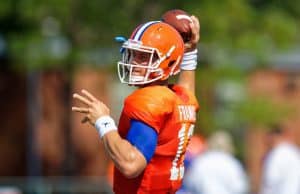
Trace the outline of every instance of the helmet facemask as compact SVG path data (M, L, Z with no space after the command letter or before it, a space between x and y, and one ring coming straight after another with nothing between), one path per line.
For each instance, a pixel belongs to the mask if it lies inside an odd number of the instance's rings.
M119 77L122 83L126 83L130 85L142 85L146 84L162 79L164 76L164 72L162 68L160 68L160 64L173 52L174 48L172 47L167 54L164 55L155 48L142 45L142 42L129 39L123 44L122 49L122 60L118 62L118 71Z

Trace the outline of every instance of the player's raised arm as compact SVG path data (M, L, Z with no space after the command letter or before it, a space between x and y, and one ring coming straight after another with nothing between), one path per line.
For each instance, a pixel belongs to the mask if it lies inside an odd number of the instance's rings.
M138 176L142 172L146 166L147 162L143 154L125 139L121 138L118 132L114 120L110 116L110 111L108 107L102 102L95 97L89 92L83 89L81 94L74 93L73 97L81 102L85 106L73 106L71 111L82 113L84 117L83 122L87 122L94 126L98 130L99 134L103 141L106 150L110 157L114 162L116 166L126 177L130 178Z
M197 45L199 41L200 37L200 26L198 18L195 16L191 16L192 21L193 21L190 25L192 33L191 39L189 41L185 42L185 52L183 58L183 60L180 66L181 71L179 75L178 84L184 87L194 93L195 93L195 71L197 67L197 58L198 54Z
M186 12L182 10L177 9L173 10L170 10L164 13L162 17L162 21L166 22L175 28L179 32L183 39L185 44L185 53L183 57L183 60L180 66L181 71L179 76L178 83L180 85L194 93L195 93L195 70L197 66L197 58L198 54L197 45L200 39L200 24L198 18L195 16L191 16Z

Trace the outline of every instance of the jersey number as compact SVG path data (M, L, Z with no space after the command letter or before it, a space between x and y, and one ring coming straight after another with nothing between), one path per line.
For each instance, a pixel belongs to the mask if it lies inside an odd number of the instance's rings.
M190 138L193 134L194 128L194 124L190 124L184 123L178 133L179 142L176 154L174 159L172 162L171 173L170 180L174 181L175 180L179 180L183 178L184 172L184 154L186 150L188 143L188 142Z

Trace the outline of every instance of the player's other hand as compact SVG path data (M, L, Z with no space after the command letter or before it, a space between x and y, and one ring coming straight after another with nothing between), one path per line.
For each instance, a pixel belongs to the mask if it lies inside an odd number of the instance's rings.
M192 15L191 18L193 22L191 24L190 22L190 27L192 31L192 35L190 40L189 41L185 43L185 52L188 52L193 50L196 49L198 43L200 39L200 24L199 20L196 16Z
M73 94L73 98L79 100L85 106L74 106L72 107L72 111L77 112L84 114L84 119L83 117L82 123L88 122L94 126L95 123L98 118L104 116L109 116L110 112L109 108L102 102L95 97L89 92L85 90L82 90L81 92L82 94L75 93Z

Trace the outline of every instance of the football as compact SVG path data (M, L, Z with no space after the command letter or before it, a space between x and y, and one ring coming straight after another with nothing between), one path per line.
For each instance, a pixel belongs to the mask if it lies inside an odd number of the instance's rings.
M191 39L192 33L190 26L189 26L192 21L189 14L186 12L182 10L178 9L174 9L168 11L163 14L161 20L166 23L167 23L175 28L181 35L184 41L184 42L188 42Z

